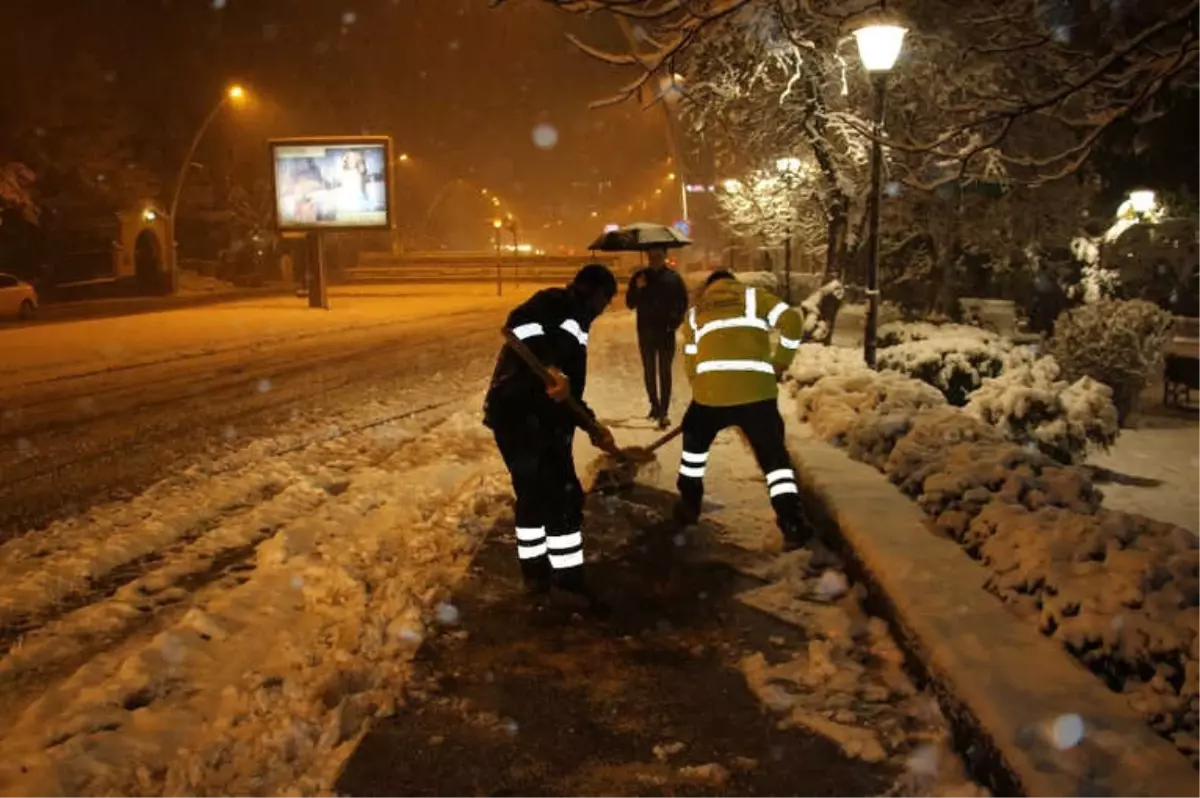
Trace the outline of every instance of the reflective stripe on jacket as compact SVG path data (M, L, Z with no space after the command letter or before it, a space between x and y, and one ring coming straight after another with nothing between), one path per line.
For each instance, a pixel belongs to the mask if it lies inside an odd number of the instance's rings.
M708 286L694 306L689 309L685 327L684 361L695 401L703 405L730 406L772 399L777 396L776 372L785 371L790 365L801 342L803 320L800 314L768 291L725 278ZM778 344L772 351L771 334L773 330L778 332Z

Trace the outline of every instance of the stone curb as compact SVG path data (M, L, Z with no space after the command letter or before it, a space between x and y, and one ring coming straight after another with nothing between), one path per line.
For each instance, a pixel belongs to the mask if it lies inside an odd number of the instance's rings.
M932 685L949 717L958 750L964 752L973 775L999 794L1100 796L1198 795L1198 773L1169 743L1156 735L1130 706L1054 642L1042 636L1035 627L1011 614L999 600L982 588L988 573L953 541L932 535L919 508L870 466L850 460L844 453L821 441L792 434L789 444L796 458L806 505L830 546L840 549L855 577L868 588L872 610L887 619L916 671ZM1051 730L1057 719L1073 715L1083 718L1085 732L1080 744L1063 751L1053 743Z

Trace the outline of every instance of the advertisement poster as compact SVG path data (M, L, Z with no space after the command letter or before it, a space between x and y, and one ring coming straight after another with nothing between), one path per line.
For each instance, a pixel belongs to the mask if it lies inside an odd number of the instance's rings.
M342 139L280 140L271 142L278 227L282 230L361 229L386 229L392 225L389 204L390 142L384 138L351 138Z

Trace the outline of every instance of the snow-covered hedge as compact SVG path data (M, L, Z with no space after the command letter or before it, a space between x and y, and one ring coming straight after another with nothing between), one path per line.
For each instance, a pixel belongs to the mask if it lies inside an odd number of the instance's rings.
M999 344L975 337L946 335L924 340L914 340L878 350L877 361L879 368L897 371L937 388L952 405L961 406L966 404L968 395L980 387L984 379L999 376L1005 368L1008 351Z
M927 322L892 322L880 326L877 335L878 347L885 348L912 342L943 338L975 340L984 343L1000 343L1000 336L993 332L975 326L960 324L935 324Z
M1021 612L1129 700L1151 726L1196 763L1200 666L1197 648L1200 594L1196 538L1180 528L1100 508L1101 496L1084 468L1057 463L1035 447L1007 440L1003 429L947 404L924 384L895 374L862 371L805 383L793 381L800 417L826 439L847 449L851 457L874 465L924 510L938 533L953 538L992 572L985 588ZM1040 364L1041 374L1049 374L1048 364Z
M1162 365L1166 347L1173 333L1173 317L1148 301L1102 299L1066 312L1056 320L1049 351L1061 365L1067 378L1071 380L1086 376L1112 387L1119 417L1122 423L1136 403L1137 397Z
M1115 441L1119 430L1110 388L1085 376L1072 383L1060 379L1061 370L1053 357L1045 357L1033 362L1006 369L1000 376L983 380L982 386L970 395L965 412L998 428L1008 440L1034 447L1060 463L1082 463L1091 450L1106 449Z

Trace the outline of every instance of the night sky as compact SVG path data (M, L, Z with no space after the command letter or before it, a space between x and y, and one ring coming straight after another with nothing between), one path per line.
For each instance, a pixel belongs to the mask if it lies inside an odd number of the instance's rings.
M144 158L166 164L177 163L195 127L230 81L243 81L256 97L253 109L224 115L204 143L199 160L229 160L239 169L258 166L266 137L292 135L381 133L393 135L398 152L411 153L412 163L399 178L421 206L450 178L463 177L465 186L489 187L533 229L565 217L574 237L586 235L603 221L590 217L648 196L670 167L661 112L632 104L596 111L587 103L610 94L630 76L580 53L564 37L569 28L592 42L620 44L618 28L608 18L569 16L535 0L512 0L495 10L484 0L61 0L54 2L3 0L0 27L24 32L2 56L8 75L21 74L23 79L2 89L36 110L38 97L60 92L82 73L135 109L144 142ZM558 136L554 147L537 147L532 134L538 125L550 125Z

